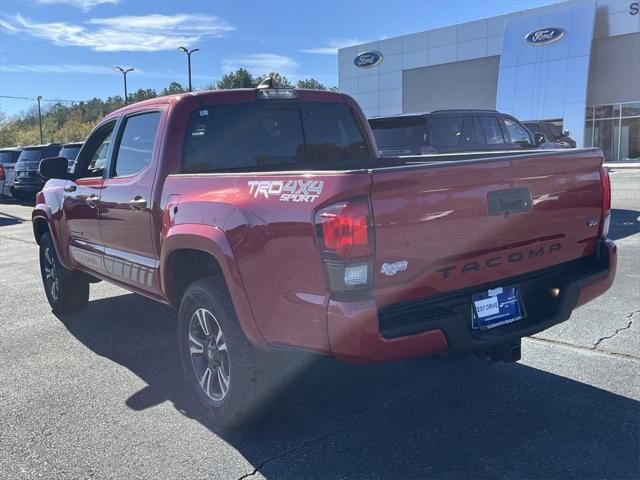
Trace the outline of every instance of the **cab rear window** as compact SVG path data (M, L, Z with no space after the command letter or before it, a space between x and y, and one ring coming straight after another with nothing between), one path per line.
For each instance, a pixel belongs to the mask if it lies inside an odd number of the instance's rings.
M241 170L261 170L275 168L285 169L345 160L369 159L368 148L360 128L349 106L345 104L320 102L257 102L214 106L194 112L187 127L181 170L185 173L199 173Z

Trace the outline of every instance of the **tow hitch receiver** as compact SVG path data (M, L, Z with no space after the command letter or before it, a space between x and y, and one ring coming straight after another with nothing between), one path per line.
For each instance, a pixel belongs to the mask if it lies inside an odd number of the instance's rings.
M518 362L521 358L521 339L516 341L499 345L489 350L482 351L478 353L478 356L485 359L489 363L494 363L500 361L507 363L511 363Z

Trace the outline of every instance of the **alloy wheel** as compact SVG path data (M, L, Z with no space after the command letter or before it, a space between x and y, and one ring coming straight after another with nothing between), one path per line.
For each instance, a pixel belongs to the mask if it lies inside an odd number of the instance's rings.
M216 402L222 401L228 393L230 382L230 369L229 354L223 333L220 324L212 313L205 308L198 308L191 317L189 327L189 350L195 375L204 393L212 400Z
M57 301L59 297L59 283L57 271L55 261L54 263L53 255L50 248L48 246L44 251L43 265L44 269L45 277L45 281L46 287L51 296L54 301Z

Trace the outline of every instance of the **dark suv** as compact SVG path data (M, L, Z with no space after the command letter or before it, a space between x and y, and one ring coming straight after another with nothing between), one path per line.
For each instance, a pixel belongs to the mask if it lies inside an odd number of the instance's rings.
M417 155L424 154L480 151L538 149L545 141L544 134L534 134L514 117L491 110L441 110L429 113L417 114L406 114L389 117L380 117L368 119L381 156Z
M42 159L57 156L61 149L61 144L55 144L50 144L24 147L19 157L15 167L15 179L11 191L12 195L18 198L34 197L37 192L41 190L46 181L38 172L39 164Z
M63 145L58 155L58 156L62 157L67 158L68 162L68 170L71 171L78 153L83 146L83 142L74 142L68 143Z

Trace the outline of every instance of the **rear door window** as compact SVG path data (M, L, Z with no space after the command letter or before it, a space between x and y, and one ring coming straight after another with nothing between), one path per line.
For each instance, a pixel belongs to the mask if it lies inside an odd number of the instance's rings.
M489 145L500 145L506 143L496 116L478 116L477 119L481 141Z
M473 143L472 128L468 117L462 116L438 116L431 117L430 122L430 144L437 148L451 148L455 147L462 148Z
M367 145L348 105L318 102L273 102L218 105L196 111L191 117L186 133L182 170L187 173L244 170L263 170L273 168L289 168L295 165L308 165L340 160L350 160L368 157Z

